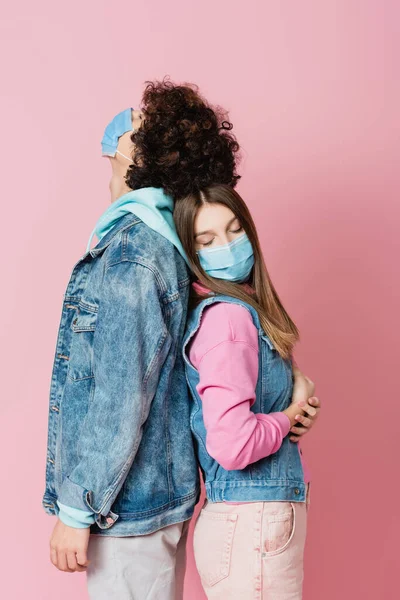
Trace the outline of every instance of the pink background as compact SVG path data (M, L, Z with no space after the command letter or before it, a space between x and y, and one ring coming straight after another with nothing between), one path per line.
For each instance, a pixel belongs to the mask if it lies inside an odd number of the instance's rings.
M176 81L195 81L209 100L229 109L244 155L240 188L256 218L270 271L281 295L303 333L297 356L300 366L315 380L324 406L320 426L306 439L305 448L314 478L306 562L305 600L398 599L399 477L398 433L400 412L398 392L399 272L399 204L400 8L395 0L256 1L210 0L194 3L181 0L111 3L103 0L59 2L9 2L2 12L0 28L3 101L1 113L2 192L3 210L1 239L2 321L1 365L2 373L1 431L2 481L1 508L1 597L12 600L87 599L84 576L58 573L48 562L48 540L54 521L41 511L45 459L48 389L62 297L73 264L80 256L96 218L107 207L109 166L100 156L100 139L105 125L115 113L130 105L137 107L145 80L170 75ZM185 600L203 599L195 568L190 558Z

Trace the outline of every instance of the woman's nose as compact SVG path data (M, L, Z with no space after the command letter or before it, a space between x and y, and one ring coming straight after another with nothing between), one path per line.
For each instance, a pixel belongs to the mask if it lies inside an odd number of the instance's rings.
M226 245L230 243L230 241L231 241L226 233L220 235L220 244L222 245Z

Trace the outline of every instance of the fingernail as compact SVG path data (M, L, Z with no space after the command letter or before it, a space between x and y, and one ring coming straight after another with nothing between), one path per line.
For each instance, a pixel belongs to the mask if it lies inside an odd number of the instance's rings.
M301 401L297 404L302 407L306 405L306 402L305 401Z
M295 418L296 421L299 421L300 419L300 415L296 415Z

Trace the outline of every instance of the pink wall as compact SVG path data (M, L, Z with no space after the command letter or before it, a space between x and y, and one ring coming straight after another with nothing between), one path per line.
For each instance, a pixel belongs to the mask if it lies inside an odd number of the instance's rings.
M101 0L60 2L24 0L3 7L0 31L3 106L1 111L2 195L4 212L2 223L2 353L1 450L2 461L1 532L2 597L12 600L87 599L84 577L60 574L47 561L48 538L54 521L41 512L49 379L62 296L73 262L81 255L95 219L108 204L108 164L100 158L100 137L109 117L130 104L137 106L144 80L169 74L176 80L196 81L209 99L229 108L244 154L240 189L255 215L272 277L301 329L303 340L297 355L301 367L316 380L324 408L321 423L304 445L314 477L307 557L305 600L397 599L399 516L398 426L400 415L397 342L399 327L399 105L399 4L394 0L263 1L203 0L195 4L181 0L113 3ZM203 599L194 567L190 561L186 600Z

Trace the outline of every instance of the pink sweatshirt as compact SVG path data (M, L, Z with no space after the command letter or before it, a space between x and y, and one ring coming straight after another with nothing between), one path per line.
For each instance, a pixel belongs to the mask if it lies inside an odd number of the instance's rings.
M290 419L282 412L266 414L255 414L250 409L255 401L255 393L258 376L258 333L250 314L243 306L226 303L217 303L204 310L200 328L192 340L189 351L189 357L192 364L199 372L200 380L197 389L203 404L203 416L207 432L206 441L207 452L226 470L242 469L255 462L276 452L280 448L283 438L290 432Z

